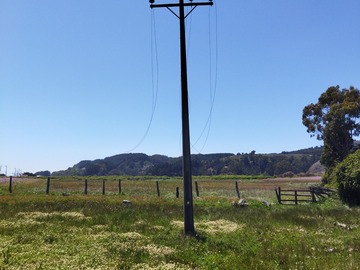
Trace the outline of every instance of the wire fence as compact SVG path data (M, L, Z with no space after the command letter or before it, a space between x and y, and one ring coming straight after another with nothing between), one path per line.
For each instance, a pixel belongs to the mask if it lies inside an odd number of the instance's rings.
M11 194L40 194L70 196L73 195L94 195L141 196L153 196L169 198L181 198L183 193L183 184L181 179L177 178L173 179L159 180L154 179L146 180L126 180L118 178L95 179L87 178L63 178L59 177L55 178L31 178L9 177L0 179L0 195ZM239 198L261 198L276 202L277 198L273 188L281 186L288 189L303 188L307 188L312 185L320 183L318 179L311 178L293 179L271 179L249 180L204 180L195 178L193 181L193 197L226 197L234 199Z

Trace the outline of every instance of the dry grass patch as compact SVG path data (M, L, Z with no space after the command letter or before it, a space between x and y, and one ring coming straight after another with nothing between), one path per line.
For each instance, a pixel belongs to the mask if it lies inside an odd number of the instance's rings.
M205 221L195 222L195 227L197 231L212 235L222 233L231 233L241 229L246 225L240 224L240 225L234 222L228 220L222 219L219 220L211 221ZM176 227L181 228L183 227L183 222L181 221L172 221L171 224L172 225Z
M194 268L187 267L187 266L176 263L166 263L162 262L155 266L151 266L147 264L144 263L138 264L130 268L130 270L175 270L173 269L180 270L190 270Z
M82 220L91 219L90 217L86 217L83 213L75 212L60 212L56 211L54 212L49 213L43 212L20 212L15 215L15 218L19 218L27 220L27 219L36 221L40 221L46 219L57 217L75 220Z

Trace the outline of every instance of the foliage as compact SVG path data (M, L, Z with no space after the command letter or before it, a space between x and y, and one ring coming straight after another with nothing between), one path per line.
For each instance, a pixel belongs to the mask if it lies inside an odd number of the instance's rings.
M332 175L335 176L336 181L338 185L338 189L339 195L341 200L350 205L360 205L360 150L358 150L354 153L349 155L340 163L336 167Z
M235 155L230 153L210 154L203 155L203 154L192 155L192 174L197 176L232 175L270 175L268 176L280 175L291 170L295 174L302 173L306 173L310 166L320 159L321 148L317 147L302 150L305 152L288 152L280 154L255 154L255 152L239 154ZM149 156L145 154L122 154L92 161L82 161L70 168L63 171L53 172L52 176L61 176L74 175L85 176L126 175L132 175L168 176L170 177L182 175L182 157L174 158L159 155Z
M327 89L319 98L317 103L307 105L303 110L302 120L307 129L307 132L318 139L324 141L324 149L321 158L321 163L328 168L333 166L338 162L342 161L351 151L354 145L353 136L359 135L360 129L360 125L357 120L360 116L360 95L359 90L353 87L340 90L340 86L332 86Z
M35 177L36 175L36 174L28 172L24 172L23 174L22 172L22 176Z
M42 176L46 176L47 177L51 175L50 171L46 170L47 171L40 171L35 173L35 175Z

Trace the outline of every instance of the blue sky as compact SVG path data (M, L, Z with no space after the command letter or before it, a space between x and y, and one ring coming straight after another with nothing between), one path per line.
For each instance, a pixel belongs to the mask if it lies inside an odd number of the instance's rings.
M0 115L1 130L0 163L3 173L7 165L8 175L17 170L34 172L41 170L55 171L65 169L82 160L91 160L121 153L135 152L181 156L181 118L178 19L166 9L150 9L148 1L98 0L0 0ZM254 0L214 1L214 7L198 7L187 19L188 63L191 142L195 144L191 153L247 152L270 153L316 146L323 144L310 136L301 122L302 108L317 99L329 86L338 85L343 88L360 87L360 23L359 18L360 4L359 0L285 0L264 1ZM137 148L150 124L150 128L146 137ZM170 3L159 0L155 3Z

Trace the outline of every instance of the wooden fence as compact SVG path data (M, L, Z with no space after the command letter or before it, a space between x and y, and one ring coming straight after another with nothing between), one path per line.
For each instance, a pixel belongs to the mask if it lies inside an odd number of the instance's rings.
M279 203L280 204L294 204L296 205L303 202L309 203L312 202L316 202L316 199L315 194L312 189L282 189L278 186L275 190L276 196Z
M68 179L54 178L23 178L19 180L13 177L2 178L0 182L0 195L7 191L10 193L53 194L51 195L61 194L65 196L78 194L89 195L113 195L173 197L180 198L182 191L182 180L149 180L105 179L79 178ZM308 187L308 180L303 182L305 188L293 189L287 186L282 180L283 190L279 187L275 188L276 196L273 192L274 188L280 183L275 180L266 180L256 181L228 180L195 180L193 186L194 196L199 197L201 196L206 197L219 196L232 198L236 196L240 199L240 189L242 190L241 197L272 198L276 200L281 204L298 204L308 202L314 202L325 196L330 196L334 191L321 187L312 186Z
M37 187L37 192L48 194L57 194L59 193L65 196L72 194L82 194L87 195L91 193L94 194L100 194L104 195L109 194L117 194L121 195L124 194L141 195L145 193L148 194L156 194L159 198L164 190L165 197L169 193L169 189L172 189L171 193L175 195L177 199L180 197L181 187L179 189L178 183L157 181L148 181L146 187L143 185L139 185L134 189L134 184L140 184L140 181L130 181L114 180L110 181L104 180L90 180L86 179L82 180L66 181L61 181L49 177L38 180L43 182L40 185L40 189ZM211 181L204 182L195 180L194 183L194 195L199 198L203 192L207 196L208 194L208 189L212 189L208 185ZM223 181L225 187L226 185L227 194L231 196L231 194L240 198L240 194L238 181ZM8 180L8 187L9 193L14 193L14 180L11 175ZM16 182L17 184L26 183L26 181ZM173 183L170 187L169 183Z

